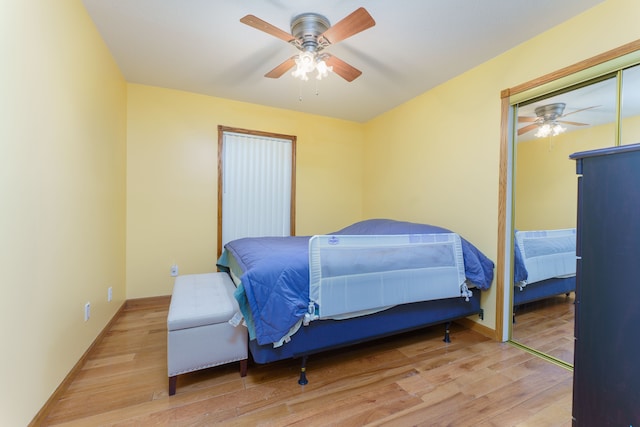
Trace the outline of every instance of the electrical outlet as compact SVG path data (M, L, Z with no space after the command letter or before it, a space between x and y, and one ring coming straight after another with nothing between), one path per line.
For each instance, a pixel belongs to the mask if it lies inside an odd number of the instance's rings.
M113 298L112 291L113 293L112 287L110 287L108 288L107 297L107 301L110 302L112 301L112 296Z
M85 322L89 320L90 316L90 302L87 302L84 307L84 318Z
M171 268L170 273L172 277L174 277L178 276L178 266L175 264L171 266Z

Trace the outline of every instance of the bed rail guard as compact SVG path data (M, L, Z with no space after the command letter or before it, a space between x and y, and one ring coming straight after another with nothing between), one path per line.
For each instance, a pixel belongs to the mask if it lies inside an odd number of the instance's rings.
M465 284L464 263L460 236L454 232L431 234L399 235L315 235L309 241L310 294L309 310L304 323L318 319L355 317L396 305L420 301L458 297L469 298L472 294Z
M517 284L522 287L529 283L533 283L555 277L567 277L574 276L576 272L576 228L567 229L526 231L518 231L514 234L528 275L527 281Z

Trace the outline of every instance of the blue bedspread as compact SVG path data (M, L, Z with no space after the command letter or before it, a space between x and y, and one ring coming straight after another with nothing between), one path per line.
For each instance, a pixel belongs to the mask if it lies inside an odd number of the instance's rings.
M250 338L258 341L261 345L279 341L306 313L309 300L309 276L308 245L310 236L297 237L271 237L245 238L232 241L225 245L225 250L232 254L244 273L240 278L241 284L235 295L248 326ZM228 268L227 258L223 253L217 265L223 269Z
M307 311L309 296L308 236L303 237L267 237L239 239L228 243L225 248L238 262L244 273L240 278L241 286L235 294L245 317L254 325L249 330L251 339L256 339L259 345L280 341ZM450 230L430 225L379 219L374 219L357 223L331 234L413 234L450 233ZM494 263L467 241L461 237L466 278L480 289L488 289L493 281ZM218 263L219 268L228 269L228 254L223 253Z
M524 264L523 258L519 248L514 238L514 284L518 284L527 280L528 276L528 273Z

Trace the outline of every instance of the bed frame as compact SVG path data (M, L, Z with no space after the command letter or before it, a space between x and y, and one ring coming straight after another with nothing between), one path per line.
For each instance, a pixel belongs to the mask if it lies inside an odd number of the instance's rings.
M300 328L287 344L276 348L271 345L260 345L254 340L249 341L249 349L255 362L262 364L289 358L302 358L299 385L307 384L306 371L307 356L325 351L352 345L405 332L439 324L445 324L444 342L450 342L449 326L452 321L474 315L479 315L483 320L483 311L480 305L481 296L479 291L474 291L468 302L461 297L403 304L377 313L343 320L318 320Z
M562 278L553 278L531 284L528 285L521 290L516 286L514 289L513 302L515 307L524 304L547 298L558 295L567 294L575 291L576 281L575 275L574 277Z

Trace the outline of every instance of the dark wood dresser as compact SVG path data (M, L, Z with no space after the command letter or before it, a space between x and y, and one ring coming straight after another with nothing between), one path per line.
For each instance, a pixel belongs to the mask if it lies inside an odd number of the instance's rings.
M573 426L629 426L640 427L640 143L572 154L570 158L576 160L578 179L577 264L573 409Z

